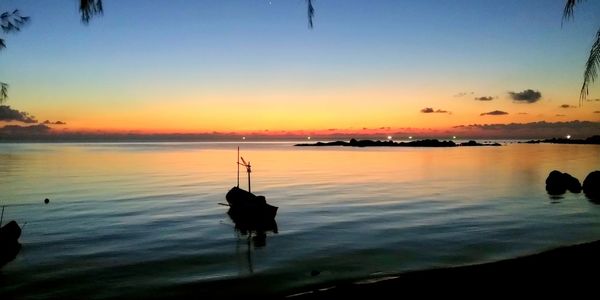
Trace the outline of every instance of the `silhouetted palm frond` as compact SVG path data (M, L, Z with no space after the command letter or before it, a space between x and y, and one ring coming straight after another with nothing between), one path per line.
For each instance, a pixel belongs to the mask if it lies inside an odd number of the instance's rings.
M84 24L88 24L91 19L96 15L102 14L103 13L103 9L102 0L80 0L80 6L79 10L81 15L81 20Z
M15 10L11 12L3 12L0 16L0 27L2 30L2 32L6 34L20 31L22 26L23 26L29 22L30 18L25 16L21 16L19 10ZM0 50L6 48L5 40L0 38Z
M21 16L19 10L15 10L11 12L5 12L0 15L0 27L4 33L9 33L17 31L21 31L20 30L22 26L29 22L30 18L25 16Z
M5 82L0 82L0 103L4 102L8 97L8 84L4 83Z
M308 17L309 27L312 28L313 28L314 9L312 2L312 0L305 0L307 1L308 9Z
M595 42L592 47L587 61L584 73L584 79L580 93L580 107L589 94L589 85L594 82L597 76L598 68L600 64L600 30L597 31ZM574 14L574 9L577 4L587 0L567 0L565 6L563 13L563 17L562 22L569 19L573 18Z
M597 76L598 72L598 67L600 64L600 31L599 29L596 35L596 40L591 49L586 65L584 75L584 80L580 94L580 106L587 97L589 93L589 85L594 82Z
M563 17L562 21L568 20L574 17L574 6L575 8L576 4L587 0L567 0L563 12Z

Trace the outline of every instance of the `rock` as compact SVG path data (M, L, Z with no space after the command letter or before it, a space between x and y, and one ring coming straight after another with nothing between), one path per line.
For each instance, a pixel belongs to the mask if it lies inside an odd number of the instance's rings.
M566 184L564 181L562 172L555 170L553 170L549 175L546 180L546 191L551 195L560 195L565 193L567 189Z
M564 178L565 178L567 190L568 190L573 193L580 193L582 189L582 186L579 180L576 178L567 173L563 173Z
M600 171L594 171L589 174L588 175L583 182L583 191L587 197L591 199L600 200Z
M554 169L549 175L546 180L546 189L549 195L559 195L563 194L568 190L573 193L577 193L581 192L581 185L578 179L574 177L567 173L563 173Z

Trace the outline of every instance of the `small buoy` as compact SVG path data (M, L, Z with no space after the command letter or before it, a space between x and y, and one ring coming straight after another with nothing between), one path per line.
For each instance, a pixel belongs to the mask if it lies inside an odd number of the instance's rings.
M47 204L49 203L49 199L47 198L45 198L44 203Z

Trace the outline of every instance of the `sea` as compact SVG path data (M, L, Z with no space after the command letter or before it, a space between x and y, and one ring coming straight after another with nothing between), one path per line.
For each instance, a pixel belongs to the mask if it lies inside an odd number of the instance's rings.
M600 145L523 144L504 140L499 147L408 148L294 147L294 142L99 143L0 143L0 203L4 208L2 225L14 219L23 229L20 241L22 248L16 258L0 269L0 299L107 299L208 298L256 295L288 295L341 282L369 282L410 271L483 263L528 255L563 246L600 240L600 206L590 201L581 193L567 193L555 198L545 192L545 179L552 170L567 172L582 181L592 171L600 169ZM275 229L260 233L239 231L227 212L225 193L238 183L237 147L243 158L251 163L251 191L265 196L268 203L278 207ZM248 189L248 175L242 166L239 176L239 187Z

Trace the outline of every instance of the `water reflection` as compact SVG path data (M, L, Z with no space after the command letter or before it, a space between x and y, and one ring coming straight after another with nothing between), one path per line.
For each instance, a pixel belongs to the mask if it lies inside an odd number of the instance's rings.
M252 241L254 247L262 247L266 246L266 241L267 233L269 232L277 234L278 232L278 227L275 219L260 219L246 218L242 215L238 213L234 210L230 208L228 211L228 215L234 223L236 232L242 236L247 238Z
M245 257L249 275L250 274L254 273L254 266L252 258L252 249L266 247L267 233L278 233L278 227L275 219L270 219L262 220L254 218L247 218L241 215L237 211L230 208L228 211L229 216L235 225L235 231L238 237L236 245L236 252L239 257ZM242 253L242 248L241 244L245 238L245 253Z

